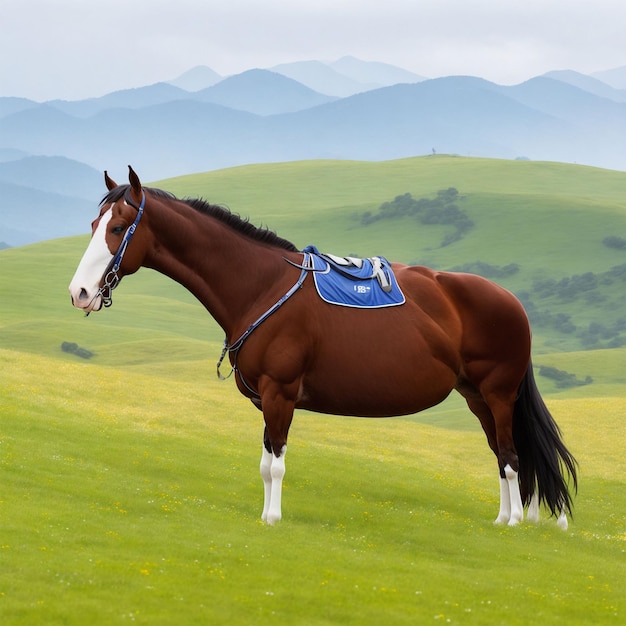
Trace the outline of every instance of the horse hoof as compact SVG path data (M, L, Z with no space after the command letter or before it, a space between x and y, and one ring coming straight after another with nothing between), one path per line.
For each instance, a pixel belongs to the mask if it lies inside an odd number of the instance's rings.
M281 514L275 514L269 513L264 521L269 525L272 526L281 521Z

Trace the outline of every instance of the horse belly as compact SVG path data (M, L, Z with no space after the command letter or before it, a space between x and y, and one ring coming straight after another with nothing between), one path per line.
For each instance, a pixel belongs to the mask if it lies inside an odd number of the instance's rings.
M415 413L437 404L444 400L456 384L457 374L453 353L440 329L433 329L431 338L414 324L407 324L398 319L396 324L355 324L336 327L336 332L326 331L315 358L304 376L298 407L324 413L370 417L383 417Z

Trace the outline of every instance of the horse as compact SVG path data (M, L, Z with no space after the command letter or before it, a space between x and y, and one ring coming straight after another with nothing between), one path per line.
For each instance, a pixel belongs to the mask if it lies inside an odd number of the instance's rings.
M92 227L92 237L69 286L73 305L88 315L112 304L112 292L123 278L143 267L152 268L186 287L224 330L225 340L217 371L227 353L238 390L263 412L264 427L260 471L264 486L263 520L271 525L282 519L281 497L289 430L296 407L325 414L379 418L413 414L440 403L454 390L461 394L484 430L488 444L497 458L500 502L495 524L519 525L528 507L528 519L536 522L541 502L562 528L567 528L577 484L577 462L564 444L560 430L541 397L532 374L530 325L522 304L511 292L480 276L391 263L390 269L405 298L401 305L390 307L359 308L335 305L321 299L314 285L314 267L307 263L308 254L267 228L260 228L223 207L198 199L179 199L165 191L144 186L130 165L128 184L119 185L104 172L107 191Z

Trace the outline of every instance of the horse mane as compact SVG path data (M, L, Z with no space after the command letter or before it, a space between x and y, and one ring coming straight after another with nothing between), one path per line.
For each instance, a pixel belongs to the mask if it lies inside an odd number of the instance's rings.
M239 216L223 206L211 204L203 199L191 199L187 198L179 200L171 193L160 189L143 187L144 191L148 194L161 199L176 200L182 202L200 213L216 219L245 236L260 242L287 250L297 252L298 248L291 242L279 236L273 231L267 228L254 226L250 221ZM99 206L110 203L114 203L122 199L130 186L131 185L119 185L105 195Z

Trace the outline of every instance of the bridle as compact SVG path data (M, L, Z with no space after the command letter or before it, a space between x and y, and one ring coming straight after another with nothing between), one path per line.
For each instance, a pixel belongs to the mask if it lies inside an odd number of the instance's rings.
M145 193L142 188L141 204L137 205L130 196L130 188L125 192L124 199L125 203L136 208L138 212L134 221L128 228L118 249L105 270L103 276L103 284L98 291L94 299L101 295L103 306L109 308L112 304L112 290L116 288L121 280L118 273L128 246L142 217L146 200ZM88 311L85 315L89 315Z

